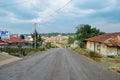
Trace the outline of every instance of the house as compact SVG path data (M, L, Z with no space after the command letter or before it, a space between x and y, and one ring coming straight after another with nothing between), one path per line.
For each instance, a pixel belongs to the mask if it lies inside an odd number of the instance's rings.
M0 40L0 48L2 48L6 46L7 46L8 43L2 40Z
M23 46L25 44L25 40L23 40L19 37L15 36L11 36L9 40L6 40L6 41L9 45L10 47L14 47Z
M97 36L86 39L86 48L93 51L97 52L105 56L113 55L117 56L120 56L120 32L116 32L118 33L109 33Z
M25 39L26 42L31 43L33 42L33 40L32 36L26 36Z

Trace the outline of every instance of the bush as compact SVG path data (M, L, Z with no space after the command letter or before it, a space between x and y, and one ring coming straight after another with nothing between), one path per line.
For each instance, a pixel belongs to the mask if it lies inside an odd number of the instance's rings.
M109 55L106 57L111 58L115 58L115 56L113 55Z
M51 43L49 42L46 43L46 48L49 49L51 48Z
M90 57L92 57L101 58L102 56L100 54L93 51L90 51L89 55L90 53Z
M40 46L40 51L44 51L45 50L45 46Z
M90 53L90 57L96 57L96 53L92 51L90 51L89 55Z
M52 44L51 47L52 48L56 48L56 45Z
M3 52L6 52L10 54L20 52L20 49L18 48L1 48L2 53Z

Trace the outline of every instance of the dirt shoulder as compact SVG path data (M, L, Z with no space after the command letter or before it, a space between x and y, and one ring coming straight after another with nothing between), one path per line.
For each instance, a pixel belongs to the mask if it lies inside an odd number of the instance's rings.
M21 58L9 55L8 53L3 52L1 53L0 54L0 66L13 62L23 59Z

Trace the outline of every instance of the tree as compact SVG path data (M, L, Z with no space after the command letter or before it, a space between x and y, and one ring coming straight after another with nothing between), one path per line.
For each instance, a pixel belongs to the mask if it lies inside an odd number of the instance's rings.
M74 42L74 38L70 36L68 38L68 44L72 44Z
M77 28L76 35L76 39L79 40L80 46L83 47L84 47L84 40L88 38L93 37L99 35L104 34L104 32L102 32L98 29L94 28L91 28L91 26L87 24L81 26L80 24Z
M35 29L33 34L31 34L31 35L33 39L33 47L35 48L39 47L42 43L43 40L42 39L40 35L40 33L39 35L36 29Z
M25 38L26 37L22 34L21 33L20 38L24 40Z

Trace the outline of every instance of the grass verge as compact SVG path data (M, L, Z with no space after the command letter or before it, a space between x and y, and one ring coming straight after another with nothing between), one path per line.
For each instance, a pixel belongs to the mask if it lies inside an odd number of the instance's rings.
M77 47L78 48L75 48L71 49L79 54L83 55L90 58L91 59L99 63L104 69L108 69L108 70L116 72L120 75L120 57L114 57L116 56L113 57L109 56L111 57L106 56L108 57L102 56L98 53L96 53L92 51L90 51L86 49Z

